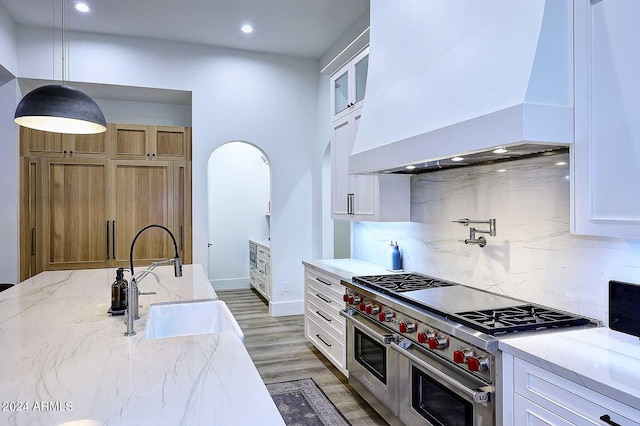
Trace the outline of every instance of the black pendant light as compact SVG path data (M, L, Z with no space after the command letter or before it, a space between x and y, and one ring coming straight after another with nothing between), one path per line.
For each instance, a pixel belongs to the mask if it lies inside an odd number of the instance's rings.
M92 134L106 131L106 120L101 110L94 100L80 90L63 84L57 84L43 86L35 89L26 95L18 105L15 114L14 121L21 126L43 131L72 134ZM64 21L66 0L61 0L62 4L62 73L63 83L66 76L65 59L65 25Z
M69 86L61 85L48 85L37 88L26 95L17 106L14 121L21 126L50 132L74 134L92 134L106 131L106 120L98 105L86 94L80 90Z

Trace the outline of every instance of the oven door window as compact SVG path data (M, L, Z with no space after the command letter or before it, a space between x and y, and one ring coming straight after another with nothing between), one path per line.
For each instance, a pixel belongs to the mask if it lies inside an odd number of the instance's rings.
M356 328L354 331L355 337L355 341L354 356L355 360L371 373L386 386L387 374L387 348Z
M473 404L446 387L414 366L412 368L412 405L415 410L434 425L449 426L467 426L473 424Z

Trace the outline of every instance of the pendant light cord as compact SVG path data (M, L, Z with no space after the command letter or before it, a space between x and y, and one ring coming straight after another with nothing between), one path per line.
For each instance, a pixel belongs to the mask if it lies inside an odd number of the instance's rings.
M66 54L66 45L67 41L65 35L65 13L66 9L65 6L66 0L61 0L62 12L61 22L62 24L61 36L62 46L62 82L65 82L67 79L66 71L67 73Z

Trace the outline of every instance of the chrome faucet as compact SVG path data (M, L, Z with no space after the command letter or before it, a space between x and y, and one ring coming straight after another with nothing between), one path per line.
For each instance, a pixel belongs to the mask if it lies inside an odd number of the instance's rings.
M468 226L470 224L489 224L489 230L481 230L474 227L470 227L470 238L463 240L459 240L467 244L478 244L481 248L485 246L487 242L485 237L481 236L476 238L476 233L483 233L488 234L491 236L496 236L496 220L494 219L484 220L486 221L478 220L471 220L466 218L452 221L453 222L464 224L464 226Z
M126 336L132 336L136 334L134 327L134 321L139 318L138 313L138 296L141 295L155 294L155 292L140 293L138 289L138 283L148 275L153 275L158 283L160 282L159 278L156 273L152 272L156 267L164 264L173 263L175 277L182 277L182 264L178 252L177 244L174 236L169 229L161 225L153 224L143 228L137 233L132 241L130 249L130 269L132 276L131 281L127 289L127 307L125 315L125 322L127 326L127 331L123 334ZM135 244L140 234L146 230L153 227L162 229L170 235L174 246L175 254L174 258L167 259L159 262L154 262L146 269L134 274L133 259L133 253Z

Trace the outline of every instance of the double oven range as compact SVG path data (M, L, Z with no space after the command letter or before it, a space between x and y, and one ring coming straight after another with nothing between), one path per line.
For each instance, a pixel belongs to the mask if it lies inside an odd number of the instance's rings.
M391 424L465 426L492 426L498 424L496 402L500 400L500 366L498 346L499 339L514 335L571 327L589 327L601 325L595 320L420 274L412 273L354 277L352 281L341 281L348 288L345 295L346 309L340 313L347 319L347 366L350 384Z

